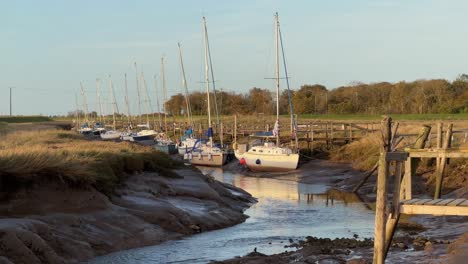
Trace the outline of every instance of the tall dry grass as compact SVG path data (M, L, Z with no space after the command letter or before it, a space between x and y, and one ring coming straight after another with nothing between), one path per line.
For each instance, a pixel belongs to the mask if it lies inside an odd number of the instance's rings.
M128 174L147 170L160 172L170 176L175 174L169 169L177 167L177 163L163 153L156 151L149 147L132 144L128 142L114 142L90 141L75 133L67 131L47 130L48 131L24 132L19 132L0 137L0 169L1 183L0 188L5 189L20 185L56 180L61 181L74 186L93 185L100 190L107 193L112 191L115 186L120 183L123 177Z

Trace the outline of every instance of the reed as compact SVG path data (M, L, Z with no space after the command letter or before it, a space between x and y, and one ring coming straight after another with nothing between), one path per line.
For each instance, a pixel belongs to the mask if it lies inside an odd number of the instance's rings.
M67 131L48 130L32 132L28 131L9 134L0 139L0 173L1 179L0 190L5 191L11 191L14 187L53 181L60 181L73 186L83 186L92 185L105 193L109 193L129 174L145 171L155 171L160 172L166 176L175 176L171 169L175 168L179 165L168 156L149 147L132 144L128 142L114 142L90 141L75 133Z

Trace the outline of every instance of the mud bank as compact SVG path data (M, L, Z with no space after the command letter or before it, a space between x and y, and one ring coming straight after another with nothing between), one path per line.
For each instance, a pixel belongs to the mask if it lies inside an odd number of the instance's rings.
M187 235L230 226L244 221L248 217L242 212L256 200L250 195L241 189L214 180L210 177L202 175L198 170L181 169L175 171L176 175L168 177L154 173L145 173L131 176L116 190L115 195L108 197L91 187L81 188L71 188L62 183L46 183L19 189L14 192L0 194L0 263L75 263L115 251L155 244Z
M468 243L468 226L467 217L451 217L417 216L401 220L387 259L387 263L465 263L460 260L466 260L468 254L466 250ZM261 254L261 247L244 256L214 263L224 263L228 264L241 263L255 264L260 263L372 263L373 243L372 239L366 238L349 239L345 238L332 239L312 237L308 237L303 241L291 241L290 245L285 246L283 253L271 255ZM372 207L375 200L374 186L376 177L372 177L360 190L358 195L350 193L365 173L354 170L348 163L337 163L321 160L314 160L301 166L297 173L296 181L310 183L325 183L331 188L327 193L332 199L334 195L346 196L347 193ZM427 191L424 178L420 177L413 182L416 195L426 195ZM466 186L446 195L451 198L466 197ZM273 177L280 179L286 179L285 175L278 174ZM255 175L262 178L264 175ZM337 189L337 194L332 191ZM312 234L302 234L306 236Z

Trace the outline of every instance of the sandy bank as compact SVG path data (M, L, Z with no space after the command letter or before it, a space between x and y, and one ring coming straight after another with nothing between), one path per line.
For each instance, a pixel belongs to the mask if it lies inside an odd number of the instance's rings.
M165 177L156 173L147 173L131 176L116 190L116 194L108 197L91 187L83 188L72 188L60 183L38 184L9 193L0 193L0 263L74 263L115 251L155 244L171 239L209 230L230 226L244 221L248 217L242 213L255 200L243 190L214 180L196 170L188 169L176 170L178 176Z

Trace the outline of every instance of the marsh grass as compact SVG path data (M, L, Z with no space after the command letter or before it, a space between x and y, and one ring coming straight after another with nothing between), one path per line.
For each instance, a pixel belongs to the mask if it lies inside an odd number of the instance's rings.
M52 119L46 116L1 116L0 118L0 122L12 123L16 123L35 122L41 122L52 121Z
M0 139L0 174L2 183L0 188L5 191L16 186L52 181L60 181L73 186L81 186L92 185L105 193L110 193L123 179L128 174L145 171L155 171L169 177L177 176L170 170L177 167L178 163L174 161L168 156L149 147L132 144L128 142L114 142L90 141L73 132L52 130L31 132L27 131L8 134Z

